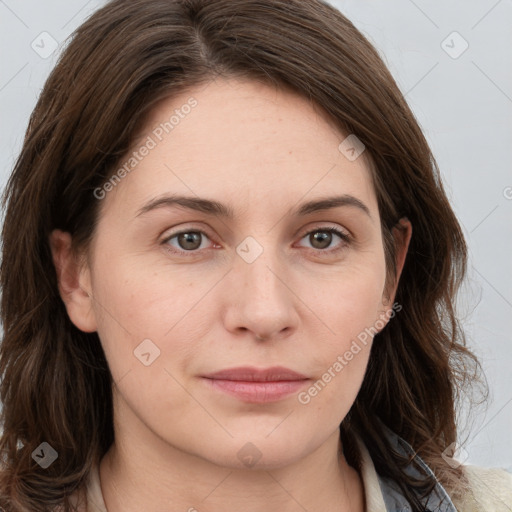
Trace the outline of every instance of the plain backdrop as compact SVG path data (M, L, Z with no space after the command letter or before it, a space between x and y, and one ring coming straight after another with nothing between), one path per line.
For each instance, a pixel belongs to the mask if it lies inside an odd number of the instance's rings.
M431 1L427 0L331 0L332 4L342 11L370 40L380 52L413 110L432 148L441 170L445 186L454 209L463 227L470 248L469 277L459 302L469 345L482 360L491 392L489 407L472 411L473 423L461 430L465 443L459 455L467 463L512 469L512 171L512 0ZM3 189L21 145L31 111L65 40L89 15L105 3L98 0L37 1L33 0L0 0L0 184Z

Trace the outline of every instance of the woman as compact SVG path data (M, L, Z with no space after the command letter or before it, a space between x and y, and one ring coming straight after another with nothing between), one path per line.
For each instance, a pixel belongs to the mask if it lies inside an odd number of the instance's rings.
M0 506L7 511L263 510L438 511L509 510L512 505L512 476L502 470L460 465L452 456L456 438L456 397L470 385L479 361L468 351L453 306L466 269L466 245L425 138L387 69L371 45L341 13L320 0L116 0L98 11L78 29L46 84L32 116L22 150L6 189L1 276L4 335L0 358L3 435Z

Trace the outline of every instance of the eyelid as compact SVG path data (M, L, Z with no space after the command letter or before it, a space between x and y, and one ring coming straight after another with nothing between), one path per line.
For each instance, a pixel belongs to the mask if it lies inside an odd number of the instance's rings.
M327 230L325 231L331 230L335 230L339 232L344 236L348 238L352 238L352 235L349 230L340 226L336 224L332 224L328 223L320 223L304 230L300 236L302 238L307 235L313 232Z
M300 240L309 235L316 232L328 232L333 233L341 239L341 243L333 248L324 249L306 248L320 255L332 255L337 253L343 250L354 241L352 234L347 230L337 225L327 225L319 225L308 229L300 235Z
M352 243L354 239L351 233L338 225L332 225L324 224L314 226L302 231L298 241L300 241L305 237L313 233L322 231L334 233L336 235L341 238L342 243L334 248L326 249L305 248L316 253L329 255L345 249L348 244ZM209 239L214 244L218 245L207 232L203 229L192 226L186 227L166 235L160 243L164 245L175 237L188 232L200 233ZM185 254L191 256L199 254L205 250L211 249L212 248L191 251L187 251L180 249L173 248L169 251L179 255Z
M159 244L165 245L172 239L181 234L190 232L199 233L203 235L209 239L213 244L217 243L211 238L213 238L205 229L192 226L182 228L177 231L166 234ZM178 253L198 254L200 252L199 250L191 251L186 251L178 249L174 249Z

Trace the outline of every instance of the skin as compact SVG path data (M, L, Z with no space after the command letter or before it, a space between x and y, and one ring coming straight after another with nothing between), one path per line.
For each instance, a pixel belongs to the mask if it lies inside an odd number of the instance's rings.
M80 330L98 333L113 376L115 442L100 463L101 488L109 512L150 510L270 512L364 510L363 486L359 474L344 460L338 428L358 394L368 361L371 341L307 404L299 403L297 392L273 403L251 404L206 386L202 374L247 364L259 368L282 365L310 377L302 392L319 379L365 328L369 328L391 310L397 286L385 290L385 262L377 202L365 153L352 162L337 148L346 135L337 130L325 112L301 96L256 82L220 79L158 103L141 132L143 138L193 96L199 104L101 201L101 214L87 261L81 265L70 252L70 234L56 230L49 236L61 292L70 318ZM136 215L147 202L166 194L180 194L218 200L234 210L233 220L176 206L162 207ZM349 193L367 206L369 214L351 204L299 216L292 212L302 202ZM393 232L397 245L397 269L400 276L412 231L408 220ZM133 353L145 338L151 340L161 354L147 367ZM249 264L236 250L249 235L264 251ZM323 242L307 232L333 226L353 236L348 243L335 234ZM244 464L237 454L249 441L260 458L251 468ZM164 241L177 232L202 230L192 251L179 237Z

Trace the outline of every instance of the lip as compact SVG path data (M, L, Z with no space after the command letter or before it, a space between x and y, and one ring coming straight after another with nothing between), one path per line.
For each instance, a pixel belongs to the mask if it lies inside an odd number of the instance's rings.
M259 369L254 367L246 366L244 367L239 367L222 370L203 376L206 378L224 380L257 382L282 381L291 381L304 380L308 378L304 375L282 366L277 366L264 369Z
M239 367L219 371L203 376L206 383L213 389L232 395L243 401L253 403L260 403L275 402L299 391L310 379L304 375L284 367L275 367L264 369L260 369L252 367Z

